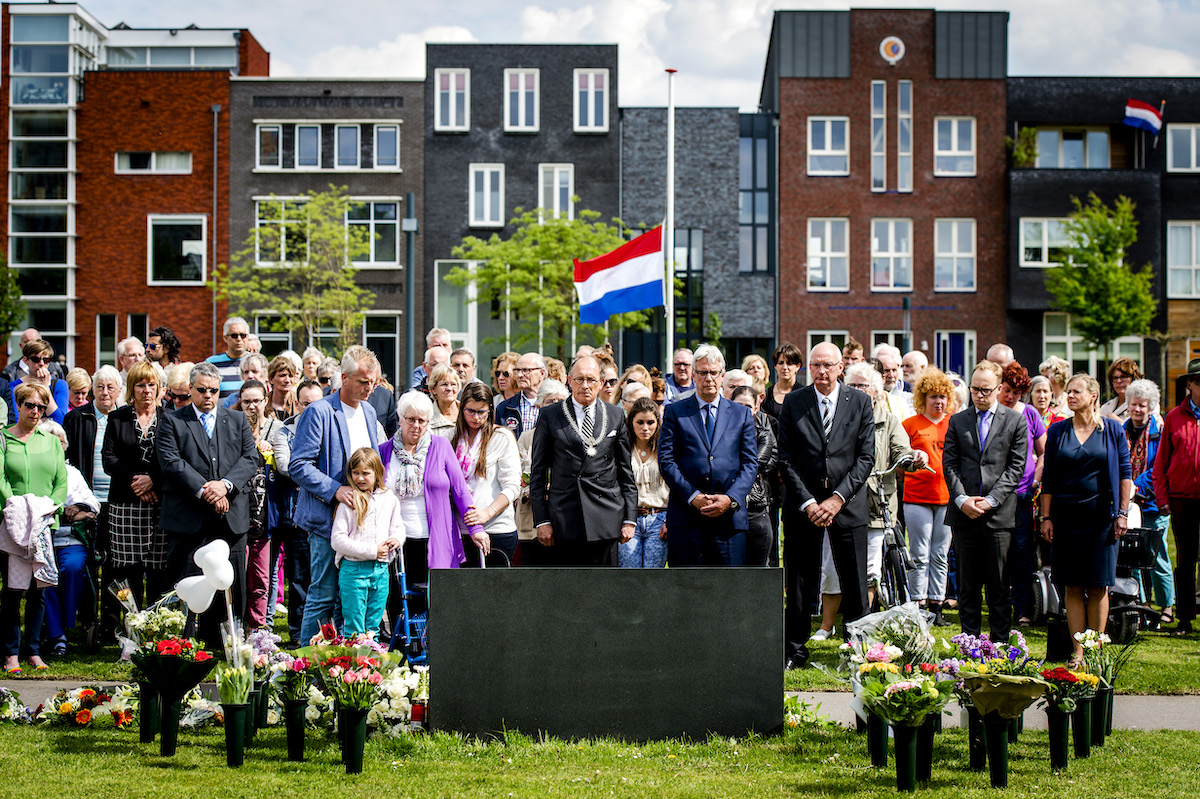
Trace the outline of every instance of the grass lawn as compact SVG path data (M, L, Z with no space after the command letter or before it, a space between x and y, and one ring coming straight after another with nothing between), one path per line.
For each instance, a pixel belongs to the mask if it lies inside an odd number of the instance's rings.
M159 758L157 744L138 745L135 731L0 727L0 771L9 775L45 775L23 793L96 797L226 797L303 796L333 790L344 796L453 797L634 797L895 796L894 765L884 771L870 768L864 738L844 729L809 727L778 737L737 740L717 738L703 743L663 742L635 745L609 740L573 742L554 740L536 742L518 733L485 744L443 734L368 741L364 774L347 778L342 769L336 744L323 733L309 731L307 763L289 764L282 729L263 729L247 753L245 766L235 774L224 766L224 733L218 729L182 733L175 758ZM1016 796L1111 799L1115 796L1194 796L1200 793L1200 733L1118 731L1088 760L1072 760L1065 775L1050 774L1045 734L1029 731L1010 750L1010 794ZM923 795L934 797L991 796L987 774L968 771L965 733L949 729L936 737L933 779Z

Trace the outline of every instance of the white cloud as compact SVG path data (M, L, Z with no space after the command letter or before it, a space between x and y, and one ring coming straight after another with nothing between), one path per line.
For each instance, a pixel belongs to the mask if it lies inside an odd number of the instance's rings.
M303 75L317 77L366 77L423 78L425 74L425 43L461 43L478 41L468 28L457 26L429 27L419 33L402 33L389 40L382 41L372 46L340 45L317 53L310 57L302 71ZM281 70L273 65L272 74L280 74ZM290 69L290 65L282 65Z

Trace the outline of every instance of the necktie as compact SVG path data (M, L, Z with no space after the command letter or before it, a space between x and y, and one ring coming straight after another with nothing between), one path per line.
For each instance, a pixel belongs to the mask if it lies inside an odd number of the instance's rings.
M705 406L706 419L705 420L705 433L710 445L713 440L715 429L715 407L710 404Z
M581 425L581 437L586 443L591 441L593 430L593 423L591 411L591 406L584 408L583 419Z
M209 439L213 438L214 428L214 421L213 414L209 413L202 413L200 416L201 423Z
M979 434L980 449L983 450L986 445L987 438L990 428L990 412L981 412L979 415L979 426L978 430Z
M827 397L822 397L822 416L823 428L826 439L828 439L830 435L832 427L832 401Z

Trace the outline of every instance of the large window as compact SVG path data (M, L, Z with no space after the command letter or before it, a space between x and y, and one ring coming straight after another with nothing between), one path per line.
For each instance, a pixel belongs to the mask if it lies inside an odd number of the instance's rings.
M260 125L257 129L257 167L262 168L278 168L282 166L281 153L281 125Z
M1169 298L1193 298L1200 297L1200 260L1197 256L1197 239L1200 232L1200 222L1190 221L1175 221L1168 223L1167 260L1168 270L1167 284Z
M1197 142L1200 125L1168 124L1167 129L1167 149L1168 171L1175 172L1191 172L1200 171L1200 158L1197 154Z
M913 86L911 80L899 80L897 90L898 97L897 106L898 119L897 132L897 191L902 192L913 192L913 139L912 135L913 115Z
M811 219L808 221L807 260L808 290L813 291L845 291L849 289L848 268L848 231L849 221L845 219Z
M398 215L399 202L361 202L349 204L347 208L347 224L350 229L362 231L369 241L370 247L366 259L354 263L365 266L396 266L398 262L398 232L399 228Z
M1099 376L1108 366L1103 361L1103 352L1087 346L1073 330L1070 315L1059 312L1046 312L1043 316L1043 359L1052 355L1062 358L1070 363L1072 373L1083 372ZM1143 365L1143 339L1135 336L1127 336L1110 341L1106 350L1112 360L1126 356Z
M335 148L336 158L335 163L337 169L355 169L359 168L360 150L360 129L358 125L337 125L335 129Z
M970 117L947 117L935 119L935 176L972 176L976 174L975 135L975 119Z
M871 86L871 191L881 192L886 190L886 101L887 93L885 81L872 81Z
M1107 129L1054 129L1038 128L1036 168L1087 169L1109 169L1109 133Z
M374 168L379 169L396 169L400 167L399 150L399 125L375 125L374 130Z
M574 219L574 166L570 164L540 164L539 169L540 176L538 207L554 218Z
M307 217L303 201L293 200L261 200L256 203L256 261L261 264L275 264L308 258L307 241Z
M469 224L474 227L502 227L504 223L504 164L472 164L469 168Z
M911 220L901 219L875 219L871 221L872 229L871 241L872 255L872 291L910 291L912 287L912 263L913 255L911 229Z
M976 222L971 219L936 219L935 224L935 273L934 286L936 291L974 291L976 287Z
M504 127L507 132L536 132L539 128L539 69L506 69L504 73L505 89L505 118Z
M124 174L155 173L160 174L190 174L192 170L192 154L188 152L117 152L115 173Z
M319 125L297 125L295 129L295 168L321 168L321 129Z
M676 347L699 345L698 337L704 326L704 288L703 284L704 262L703 229L675 228L673 240L674 255L673 260L676 285L682 285L682 292L677 290L674 306Z
M843 349L850 336L849 331L845 330L809 330L806 335L807 339L807 348L803 357L807 358L807 354L817 345L823 343L831 343L838 347L839 351ZM807 374L806 364L804 364L803 374Z
M807 174L815 176L843 176L849 174L848 132L849 117L810 117L808 128L808 165Z
M608 69L577 69L573 72L575 81L574 104L574 131L579 132L606 132L608 128L608 111L607 106L609 94Z
M435 130L443 132L468 132L470 125L470 71L466 69L436 69L434 78L436 90Z
M380 363L383 374L394 385L407 385L406 380L400 380L400 319L393 313L369 312L363 317L363 344L376 355Z
M770 240L772 199L770 190L771 160L770 139L772 122L765 114L743 115L739 123L739 272L745 274L765 273L771 271L772 257L772 244Z
M96 340L97 344L96 359L97 368L102 365L113 365L117 364L116 355L116 346L118 341L117 328L117 316L113 314L96 314Z
M1020 265L1024 267L1048 267L1061 265L1065 259L1062 249L1068 245L1065 219L1031 218L1021 218L1020 223L1020 248L1021 254Z
M206 218L202 216L182 216L151 215L148 219L148 285L203 285L205 280Z

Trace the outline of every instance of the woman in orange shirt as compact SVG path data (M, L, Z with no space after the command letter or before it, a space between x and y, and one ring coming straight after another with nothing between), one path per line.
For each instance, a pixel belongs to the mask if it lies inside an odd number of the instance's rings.
M935 626L948 626L941 612L948 570L947 557L951 541L951 531L944 521L949 495L942 468L942 454L950 417L950 401L955 389L948 377L938 369L931 367L926 369L914 390L913 405L918 414L903 421L912 448L927 453L932 472L922 471L907 473L904 481L904 516L908 530L909 546L913 567L908 574L909 597L933 613Z

